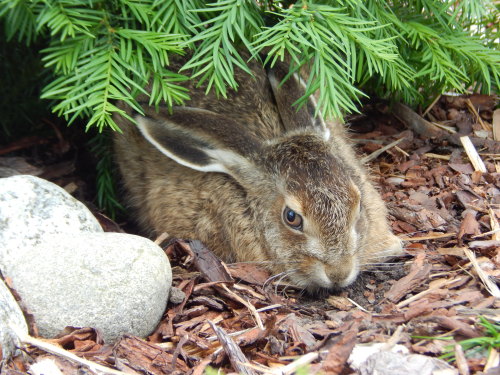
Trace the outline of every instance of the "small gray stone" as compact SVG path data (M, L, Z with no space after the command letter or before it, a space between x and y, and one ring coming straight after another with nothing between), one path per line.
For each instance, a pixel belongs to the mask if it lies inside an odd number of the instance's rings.
M186 297L186 295L181 289L174 287L172 287L170 291L169 301L173 304L177 304L175 305L182 303Z
M13 285L27 307L33 314L41 335L45 337L53 337L67 325L79 327L85 326L94 327L101 330L107 343L114 341L124 333L143 337L151 333L157 325L165 309L171 284L171 271L169 261L162 249L151 241L142 237L118 233L84 233L46 234L41 238L26 242L24 247L20 247L7 258L0 257L0 268L4 275L13 279Z
M381 374L388 375L398 375L402 374L413 375L432 375L436 374L449 375L458 375L458 371L443 360L438 359L417 354L410 355L385 351L381 351L372 355L360 366L359 371L361 375L377 375Z
M18 337L18 332L24 335L28 334L28 328L23 314L17 303L2 279L0 277L0 345L2 349L2 357L4 361L8 360L11 356L15 354L16 348L21 345Z

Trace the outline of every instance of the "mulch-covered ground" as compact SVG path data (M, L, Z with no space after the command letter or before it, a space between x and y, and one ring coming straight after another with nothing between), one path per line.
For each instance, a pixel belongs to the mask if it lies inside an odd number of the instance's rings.
M353 286L333 294L307 295L282 280L272 278L255 264L223 264L198 242L183 240L162 244L172 263L177 304L170 303L158 328L146 341L133 337L125 337L113 347L104 346L98 334L91 329L75 330L52 342L90 360L134 374L203 374L208 366L222 369L225 373L268 374L291 373L305 364L311 373L320 371L324 374L348 374L355 373L348 359L359 344L385 343L385 349L400 344L411 352L437 358L451 348L458 351L452 364L463 374L499 374L499 341L495 350L464 354L457 342L486 335L479 317L498 323L500 319L500 202L500 110L495 110L496 98L489 96L473 95L469 96L442 96L421 116L401 105L391 107L381 102L367 103L362 114L350 119L353 137L366 157L390 210L393 230L405 243L406 255L366 270ZM63 136L58 136L22 145L20 141L0 148L0 167L36 174L56 182L82 198L88 195L89 181L62 152L48 162L34 153L23 155L21 151L40 146L61 150L66 144ZM2 372L9 375L25 373L28 361L48 354L38 349L29 348L29 356L9 362ZM52 356L67 374L76 374L79 366Z

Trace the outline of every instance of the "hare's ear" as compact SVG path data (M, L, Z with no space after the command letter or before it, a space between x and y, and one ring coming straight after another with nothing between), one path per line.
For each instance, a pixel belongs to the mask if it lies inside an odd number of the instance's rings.
M252 139L245 139L243 132L237 130L242 127L228 118L210 111L186 107L179 107L174 109L174 113L170 115L154 116L157 118L139 116L135 118L142 135L163 154L180 164L198 171L207 172L218 172L232 174L231 170L243 167L249 163L247 156L252 148ZM255 143L253 147L258 148Z
M287 80L283 82L288 73L288 68L283 62L277 62L274 67L268 70L268 76L277 105L281 119L286 129L289 130L311 127L323 134L324 138L328 139L330 134L328 129L320 112L315 116L316 108L316 102L313 95L308 98L306 103L297 110L297 106L293 104L306 93L306 84L298 73L293 73Z

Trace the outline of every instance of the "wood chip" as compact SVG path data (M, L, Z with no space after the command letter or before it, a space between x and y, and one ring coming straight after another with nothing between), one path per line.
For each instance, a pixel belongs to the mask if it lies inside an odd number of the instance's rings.
M257 373L252 369L244 365L250 363L247 359L238 345L234 341L223 329L217 326L209 320L210 325L217 336L234 369L241 374L248 375L257 375Z
M467 136L463 136L459 138L475 170L484 173L488 172L487 171L483 161L477 152L469 137Z
M254 306L246 300L239 296L235 293L230 290L227 286L223 284L222 287L224 290L236 300L238 301L249 309L252 315L255 319L255 321L258 326L261 330L264 330L264 326L261 319L259 314Z
M432 267L429 263L425 262L425 253L419 253L416 257L407 276L406 276L394 283L390 289L385 295L386 298L392 302L395 303L399 301L407 294L412 291L417 287L421 286L423 281L427 280L429 276Z
M493 116L492 124L493 128L493 137L495 141L500 141L500 108L499 108L494 111Z
M493 296L500 299L500 289L481 268L474 253L468 249L464 249L465 254L470 260L477 274L483 283L487 291Z
M337 375L341 373L356 343L356 339L359 329L359 323L355 323L352 328L344 332L334 343L329 349L328 353L322 362L321 372L327 375Z
M470 371L467 362L462 346L460 344L456 343L454 346L456 364L460 375L470 375Z
M172 366L173 356L155 345L146 342L136 337L125 335L120 341L116 343L113 349L116 367L125 372L134 371L140 372L144 371L153 374L170 374L172 371ZM176 364L176 369L187 372L189 369L182 359L177 359Z
M399 103L395 103L393 107L393 111L395 116L397 117L411 129L417 133L426 137L433 138L445 135L445 133L430 122L424 119L419 115L407 106L403 104Z
M490 207L488 209L490 221L490 225L493 233L492 238L492 240L500 240L500 224L497 218L496 217L494 210Z
M401 138L381 148L362 158L362 163L366 163L377 158L380 155L386 151L392 148L404 140L406 138Z
M451 330L455 332L460 335L470 338L480 337L482 335L478 331L474 329L469 325L455 318L439 315L434 315L423 319L428 321L432 321L438 324L442 327L446 329Z
M187 242L180 242L181 246L189 246L195 255L194 261L197 268L209 282L232 282L234 281L218 257L198 240L195 240Z

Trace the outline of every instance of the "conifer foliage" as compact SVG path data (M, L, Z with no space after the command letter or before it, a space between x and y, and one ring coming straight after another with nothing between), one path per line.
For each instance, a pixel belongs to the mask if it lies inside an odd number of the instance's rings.
M498 6L486 0L408 0L404 1L360 0L265 1L241 0L0 0L0 18L8 38L27 44L43 40L47 46L39 52L45 68L52 73L51 80L44 89L41 97L53 100L53 110L71 122L80 117L88 119L88 127L94 126L101 130L107 127L117 128L111 115L116 112L126 115L116 104L117 100L123 101L137 111L143 112L135 97L140 93L148 95L152 106L164 103L170 106L180 104L189 98L189 93L178 83L191 78L222 96L237 88L233 70L238 67L250 73L241 51L248 50L250 55L272 65L278 60L288 59L292 72L305 68L310 72L307 82L307 96L319 90L319 109L327 116L342 117L343 113L355 111L358 99L366 93L403 100L410 104L422 103L444 90L463 91L471 87L487 92L498 89L500 77L500 53L498 49ZM181 72L169 70L169 60L173 54L184 54L189 51L190 57ZM152 89L148 92L144 89L149 83Z

